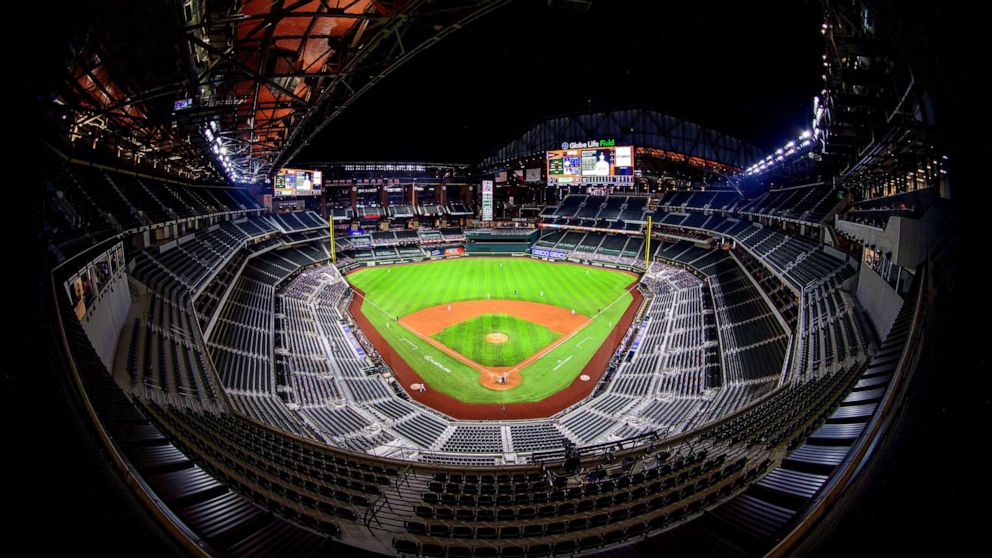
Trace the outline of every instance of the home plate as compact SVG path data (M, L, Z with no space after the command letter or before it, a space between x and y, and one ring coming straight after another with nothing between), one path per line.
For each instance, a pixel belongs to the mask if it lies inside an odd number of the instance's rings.
M591 379L590 376L586 375L580 375L579 378L582 381L586 382L590 380Z

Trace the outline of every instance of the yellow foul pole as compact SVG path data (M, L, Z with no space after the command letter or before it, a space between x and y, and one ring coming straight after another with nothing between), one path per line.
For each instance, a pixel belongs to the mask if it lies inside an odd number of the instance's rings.
M649 263L651 242L652 220L652 216L649 214L646 233L645 261L645 270L649 270Z
M336 263L336 250L334 234L333 229L333 211L328 215L329 228L330 250L332 264Z

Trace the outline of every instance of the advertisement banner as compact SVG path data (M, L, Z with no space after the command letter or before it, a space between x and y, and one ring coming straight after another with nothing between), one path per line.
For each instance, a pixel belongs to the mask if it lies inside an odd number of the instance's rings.
M482 180L482 221L492 221L493 215L493 181L489 180Z
M531 251L532 255L552 259L563 259L567 257L568 253L559 251L540 248L534 247Z

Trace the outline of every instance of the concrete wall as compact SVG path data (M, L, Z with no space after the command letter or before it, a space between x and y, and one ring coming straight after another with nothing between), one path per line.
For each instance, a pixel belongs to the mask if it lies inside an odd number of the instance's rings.
M879 339L883 339L887 336L896 317L903 304L903 300L888 283L883 280L880 275L868 266L862 264L858 280L857 297L866 311Z
M852 222L837 220L835 224L836 230L862 240L864 244L879 248L882 252L891 254L890 261L905 268L914 269L925 260L928 254L934 250L944 236L947 211L946 202L938 201L920 218L890 217L884 230Z
M909 269L914 269L927 258L928 254L934 252L945 233L945 222L947 211L946 203L940 200L919 219L900 219L901 223L899 231L899 257L893 262Z
M113 361L121 331L126 321L131 302L129 288L126 274L119 272L109 285L91 305L91 309L81 322L86 334L101 360L108 369L112 369Z
M525 242L517 243L472 243L470 242L465 245L466 252L471 253L486 253L519 252L523 252L530 247L530 243Z

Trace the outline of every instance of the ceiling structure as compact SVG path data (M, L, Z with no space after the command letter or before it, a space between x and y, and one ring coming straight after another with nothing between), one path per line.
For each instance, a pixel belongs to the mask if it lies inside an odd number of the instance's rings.
M87 149L100 152L166 173L193 180L218 178L213 166L190 141L190 135L170 116L177 93L183 89L182 77L176 66L177 57L175 40L178 21L163 2L126 2L122 0L107 0L98 5L80 1L72 14L62 14L72 21L64 49L56 52L62 79L48 95L49 109L71 152ZM136 26L135 21L158 21L160 26Z
M543 156L548 147L570 142L604 137L613 139L617 145L632 145L641 148L662 149L678 156L688 162L694 158L696 163L726 172L739 172L741 168L758 159L761 154L757 148L737 138L657 111L639 108L562 116L548 119L529 128L480 162L480 167L485 170L499 170L509 168L517 159L536 154Z
M823 0L824 14L821 30L825 48L822 57L822 90L814 99L812 129L745 169L745 175L783 182L802 182L815 175L836 177L836 185L877 195L889 185L903 191L938 185L945 181L945 157L937 146L935 114L931 99L917 70L910 64L902 36L864 0Z
M123 160L192 180L222 180L238 183L264 183L362 95L411 58L467 24L513 0L170 0L155 2L116 0L84 0L77 12L84 17L64 56L65 78L51 99L56 121L72 147L99 148ZM815 100L812 129L766 157L733 158L749 177L768 173L809 176L811 167L835 166L846 183L870 186L896 179L932 181L940 176L940 160L929 133L933 119L925 92L911 69L894 62L898 48L858 0L824 1L823 91ZM549 5L585 11L591 2L562 1ZM929 168L908 168L902 161L930 160Z
M410 0L388 1L364 0L335 1L325 0L250 0L217 4L186 0L184 33L189 52L189 107L176 113L201 131L201 147L214 154L225 174L234 182L264 182L275 169L293 158L313 137L363 93L416 54L475 19L503 5L511 0ZM189 109L190 119L180 113Z
M109 15L105 21L95 14L93 28L74 40L64 62L72 74L51 98L64 135L71 144L96 148L101 143L118 156L191 179L225 178L232 183L267 182L273 170L289 160L358 97L412 57L476 19L512 1L500 0L179 0L134 3L112 0L91 8ZM139 20L159 22L154 26L133 24Z

